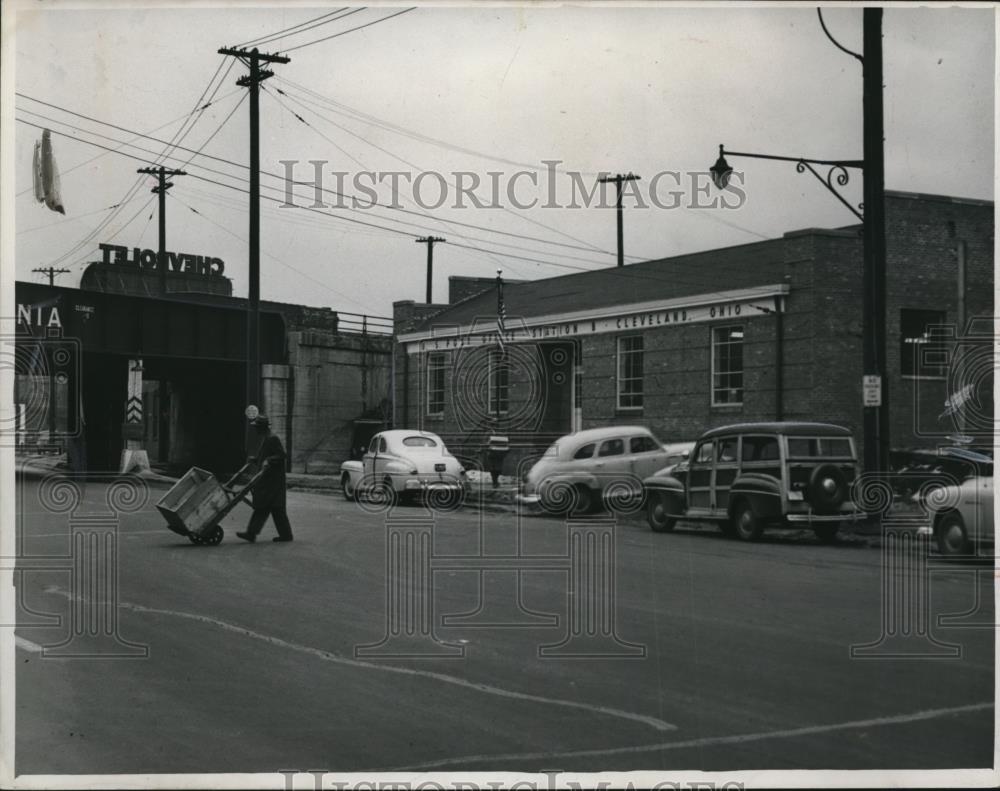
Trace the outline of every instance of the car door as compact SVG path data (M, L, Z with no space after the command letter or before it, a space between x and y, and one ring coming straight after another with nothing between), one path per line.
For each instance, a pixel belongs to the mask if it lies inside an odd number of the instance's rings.
M394 459L389 452L387 441L384 435L379 435L377 445L376 454L373 460L374 478L375 482L382 481L386 475L386 465Z
M631 461L632 472L639 482L655 473L667 464L667 454L663 447L650 435L645 434L631 436L628 440L628 448Z
M382 435L376 434L371 439L367 450L362 458L364 478L366 482L373 480L374 472L374 464L378 451L379 441Z
M713 479L714 499L714 508L719 515L728 515L728 511L730 496L730 489L739 471L739 436L734 436L720 438L716 442L716 461Z
M687 475L687 499L689 510L696 509L707 514L712 507L712 478L715 456L715 440L706 440L698 444L692 452Z
M599 445L593 466L598 482L598 488L603 491L608 482L615 479L620 480L624 474L629 473L629 458L626 454L626 444L623 438L604 439Z

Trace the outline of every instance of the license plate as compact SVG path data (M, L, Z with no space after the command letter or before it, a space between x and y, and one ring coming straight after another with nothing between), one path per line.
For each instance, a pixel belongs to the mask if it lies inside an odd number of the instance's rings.
M444 472L446 469L446 464L442 463L436 463L435 466L435 471L440 472Z

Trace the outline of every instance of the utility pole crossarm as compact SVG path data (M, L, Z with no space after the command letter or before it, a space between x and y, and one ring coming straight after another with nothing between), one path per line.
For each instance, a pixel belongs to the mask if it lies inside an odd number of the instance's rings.
M158 195L159 227L157 265L161 295L165 296L168 292L167 279L166 232L166 218L165 199L167 191L173 186L172 182L167 181L167 177L188 175L183 170L167 168L161 165L157 167L146 167L137 169L137 173L156 176L158 185L152 188L151 192Z
M263 62L271 63L286 64L290 62L290 57L280 55L260 52L255 48L251 50L244 48L231 48L223 47L218 50L218 54L239 58L250 57L254 57Z
M433 247L436 242L446 242L446 239L432 236L416 238L415 243L423 243L427 245L426 295L426 303L431 305L432 299L433 265Z
M55 276L59 274L70 273L70 269L60 268L55 268L50 266L48 267L41 267L32 269L32 272L48 275L49 281L49 285L54 287L54 282Z

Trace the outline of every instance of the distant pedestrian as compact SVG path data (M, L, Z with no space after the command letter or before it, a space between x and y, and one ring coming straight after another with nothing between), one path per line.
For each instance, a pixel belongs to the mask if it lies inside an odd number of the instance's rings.
M262 440L256 457L251 457L259 466L263 474L253 488L252 493L253 512L245 532L236 532L237 537L253 543L261 531L268 517L272 517L278 533L277 537L273 538L273 542L289 542L293 540L292 531L286 511L286 486L285 465L286 453L279 438L271 432L268 418L261 413L251 421Z

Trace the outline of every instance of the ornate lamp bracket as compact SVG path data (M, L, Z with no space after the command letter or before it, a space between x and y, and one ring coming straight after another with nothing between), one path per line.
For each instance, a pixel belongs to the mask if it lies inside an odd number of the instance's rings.
M808 170L827 190L863 223L864 217L862 213L863 205L854 206L846 200L837 187L845 187L849 182L850 177L848 168L862 169L863 163L859 161L823 161L800 159L796 164L796 172L802 173ZM814 164L826 166L829 168L825 176L814 168Z

